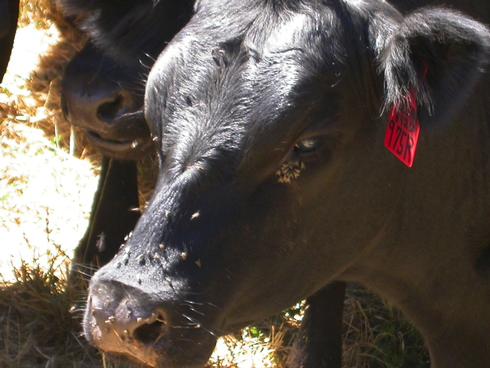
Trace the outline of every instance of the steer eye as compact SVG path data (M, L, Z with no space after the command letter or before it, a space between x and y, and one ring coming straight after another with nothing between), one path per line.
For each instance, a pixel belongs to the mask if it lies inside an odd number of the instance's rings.
M300 155L308 155L313 153L319 148L320 144L320 139L312 138L306 138L308 139L303 139L297 142L294 146L294 152L298 153Z
M316 161L328 152L328 139L323 135L313 137L305 138L298 140L276 173L279 183L286 184L290 183L301 175L302 171L306 169L309 164Z

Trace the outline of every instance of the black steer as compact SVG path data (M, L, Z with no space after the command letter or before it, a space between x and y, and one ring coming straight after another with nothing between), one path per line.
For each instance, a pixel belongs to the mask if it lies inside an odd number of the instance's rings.
M75 57L65 73L64 94L73 106L71 119L75 124L84 125L93 144L108 156L129 159L140 158L148 147L147 135L139 112L124 114L139 106L140 97L138 83L146 78L146 69L135 63L128 62L128 46L141 47L139 42L132 45L124 44L123 63L118 62L89 45L85 50ZM102 167L102 177L92 213L91 224L74 257L78 263L103 265L114 256L122 239L133 227L139 215L127 209L138 206L135 164L105 159ZM342 304L345 287L344 283L333 283L308 300L308 307L299 343L303 354L295 354L290 366L318 367L322 366L335 367L340 366L340 339ZM76 12L80 12L80 5L83 9L84 27L103 45L120 45L115 33L103 25L117 21L121 23L114 29L121 29L127 22L129 16L122 14L121 18L112 18L111 11L99 12L97 7L109 8L120 5L107 1L97 1L90 5L71 3ZM451 4L485 20L489 19L489 13L480 0L452 0ZM190 15L190 3L180 8L165 8L166 25L177 24ZM441 3L437 0L394 1L405 12L419 5ZM147 35L157 35L162 33L154 30L155 22L150 20ZM163 7L146 9L159 18ZM176 30L171 29L162 35L167 38ZM153 60L146 58L145 64L151 65ZM144 6L143 2L132 6ZM98 14L89 18L89 14ZM105 139L101 139L101 132Z
M422 9L404 17L384 1L201 1L193 19L163 52L149 76L145 97L146 117L153 135L160 142L161 174L154 197L123 250L92 278L84 324L86 337L104 351L125 355L154 367L200 367L206 362L217 336L276 312L315 292L336 279L363 283L400 307L420 330L428 343L433 367L485 367L490 361L488 330L490 323L489 234L490 202L490 123L488 119L488 80L484 73L490 54L490 33L483 25L456 12L440 9ZM385 143L407 166L413 163L420 120L422 133L415 169L408 169L383 147Z
M180 2L164 2L157 7L148 7L148 2L128 3L122 7L128 13L119 12L120 2L96 1L89 3L70 0L62 0L66 13L77 18L79 23L91 36L97 47L90 43L72 60L66 69L63 81L62 97L65 114L70 122L84 129L89 140L104 156L99 185L92 210L89 228L76 251L74 259L74 280L78 279L77 270L88 265L104 265L114 256L124 238L133 228L140 214L129 209L138 207L136 172L135 164L125 160L139 159L149 151L149 137L140 112L141 90L154 59L147 56L167 44L161 40L169 40L191 16L192 1ZM303 329L300 350L304 352L296 355L305 365L317 367L327 364L331 368L340 367L342 310L345 288L344 283L335 283L320 291L310 300ZM132 34L144 34L146 42L141 42L141 37L131 38ZM135 14L145 22L134 22ZM154 37L148 42L148 36ZM124 32L116 31L127 28Z

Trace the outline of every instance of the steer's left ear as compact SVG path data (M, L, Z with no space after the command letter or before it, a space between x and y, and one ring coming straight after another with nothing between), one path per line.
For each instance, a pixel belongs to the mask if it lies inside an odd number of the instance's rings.
M490 60L490 31L482 24L457 12L440 8L423 8L405 17L398 28L394 30L383 50L381 63L385 81L385 104L389 111L392 106L401 106L405 103L410 103L410 94L415 94L420 110L422 124L446 119L460 108L471 92Z

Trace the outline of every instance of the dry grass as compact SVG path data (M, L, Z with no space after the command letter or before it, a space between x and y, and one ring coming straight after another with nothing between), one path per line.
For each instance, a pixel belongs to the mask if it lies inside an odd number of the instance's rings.
M66 286L66 277L70 255L85 230L93 194L97 183L96 156L85 147L82 139L75 139L75 134L64 120L60 111L59 88L63 67L83 43L83 39L72 30L62 37L53 22L65 27L47 1L22 1L21 6L20 27L17 35L9 68L0 89L0 153L2 169L0 173L0 238L4 241L0 261L1 284L0 294L0 367L97 367L98 356L79 337L79 321L69 312L78 294ZM81 160L80 156L91 156L92 161Z
M81 307L84 299L83 292L66 282L72 251L85 229L96 184L99 158L85 143L82 135L71 129L60 112L60 84L63 68L84 42L84 38L63 21L52 7L50 0L22 1L19 31L11 63L0 90L0 153L2 169L0 173L0 237L4 244L0 267L3 280L0 284L0 367L124 367L122 363L109 363L87 344L80 334ZM353 287L346 302L344 349L344 368L387 367L427 367L427 356L412 328L401 319L398 313L361 289ZM282 367L295 340L303 311L299 305L284 313L231 336L220 339L208 367L246 368ZM139 168L145 177L151 177L151 164L146 163Z
M71 314L73 302L80 294L74 290L67 287L65 276L69 266L68 258L61 252L50 260L50 266L47 270L40 266L23 262L15 272L15 281L3 284L0 294L0 366L16 368L29 367L96 367L98 360L97 353L86 345L80 335L78 320Z
M7 246L0 260L0 271L6 279L12 279L12 265L18 267L21 259L30 259L34 256L40 262L47 262L47 252L55 253L56 244L70 255L85 230L93 196L97 183L97 155L84 144L83 137L71 129L61 114L59 88L64 66L82 45L84 41L76 31L72 30L61 35L54 21L62 27L69 29L47 5L48 1L30 1L22 0L21 7L20 27L17 34L10 64L0 89L0 154L2 165L0 173L0 237Z

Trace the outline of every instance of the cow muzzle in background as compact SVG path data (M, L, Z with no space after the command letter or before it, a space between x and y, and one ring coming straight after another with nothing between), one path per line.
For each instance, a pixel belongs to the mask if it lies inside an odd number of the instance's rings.
M141 82L142 71L137 67L123 66L100 52L89 43L82 51L71 60L67 67L63 78L62 89L62 104L64 115L71 124L83 129L89 142L106 156L118 159L138 159L144 156L149 150L152 145L142 109L143 102Z

